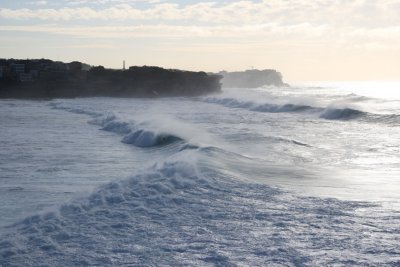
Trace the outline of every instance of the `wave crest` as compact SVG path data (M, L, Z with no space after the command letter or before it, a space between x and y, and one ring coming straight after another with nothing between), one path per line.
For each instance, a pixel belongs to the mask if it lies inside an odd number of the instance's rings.
M81 108L65 106L61 103L53 102L49 105L56 109L66 110L70 112L88 115L94 117L87 122L94 125L100 126L102 130L124 135L122 142L127 144L131 144L138 147L146 147L161 146L183 141L184 139L176 135L155 129L151 129L146 123L141 122L129 122L121 120L114 114L110 112L104 115L99 113L86 110Z
M125 136L122 140L122 142L128 144L132 144L138 147L147 147L167 145L173 143L180 141L184 141L181 138L176 136L164 133L157 133L152 131L140 129L139 130L132 132Z
M251 101L243 101L228 97L229 98L207 97L202 100L208 103L220 105L231 108L239 108L246 109L250 111L269 113L300 113L312 115L316 115L320 118L328 120L341 120L345 121L350 120L362 120L375 123L384 123L397 125L400 124L400 116L396 114L378 114L366 112L355 108L347 107L334 107L334 105L326 107L318 107L301 104L287 103L283 104L263 103L259 103Z
M320 115L320 119L321 118L332 120L349 120L358 118L363 116L367 114L366 113L362 111L354 109L348 108L337 109L333 108L328 108L324 110L324 112Z

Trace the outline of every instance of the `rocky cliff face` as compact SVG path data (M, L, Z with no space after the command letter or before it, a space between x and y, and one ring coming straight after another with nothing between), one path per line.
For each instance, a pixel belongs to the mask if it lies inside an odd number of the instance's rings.
M222 83L222 87L227 88L254 88L271 85L276 86L284 86L288 85L283 82L281 73L274 70L267 69L265 70L249 70L237 72L229 72L223 71L218 74L223 75Z

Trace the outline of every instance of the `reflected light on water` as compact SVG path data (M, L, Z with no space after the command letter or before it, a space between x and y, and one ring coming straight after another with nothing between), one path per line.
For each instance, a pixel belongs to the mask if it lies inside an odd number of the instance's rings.
M351 93L364 96L376 98L380 98L390 100L400 100L400 81L340 81L334 82L308 82L305 84L312 86L319 86L328 87L332 88L339 89L344 93Z

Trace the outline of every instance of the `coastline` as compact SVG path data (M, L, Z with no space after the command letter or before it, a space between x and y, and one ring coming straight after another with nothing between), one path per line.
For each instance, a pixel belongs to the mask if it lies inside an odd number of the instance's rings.
M107 69L101 66L93 67L89 69L82 69L82 63L78 62L65 63L55 62L51 62L44 66L37 63L42 61L11 61L3 70L0 82L0 98L29 99L35 99L42 98L46 99L59 98L94 97L100 96L109 97L162 97L185 96L198 96L221 91L221 83L222 75L208 74L204 72L196 72L180 70L166 69L160 67L146 66L139 67L135 66L128 69L119 70Z

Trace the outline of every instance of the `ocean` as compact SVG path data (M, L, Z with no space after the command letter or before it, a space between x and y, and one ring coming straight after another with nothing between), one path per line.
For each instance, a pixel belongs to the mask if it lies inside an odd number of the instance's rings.
M335 83L309 82L281 88L267 87L252 89L225 88L222 93L209 96L147 99L123 98L88 98L33 101L25 100L0 100L0 266L400 266L400 82L351 82Z

